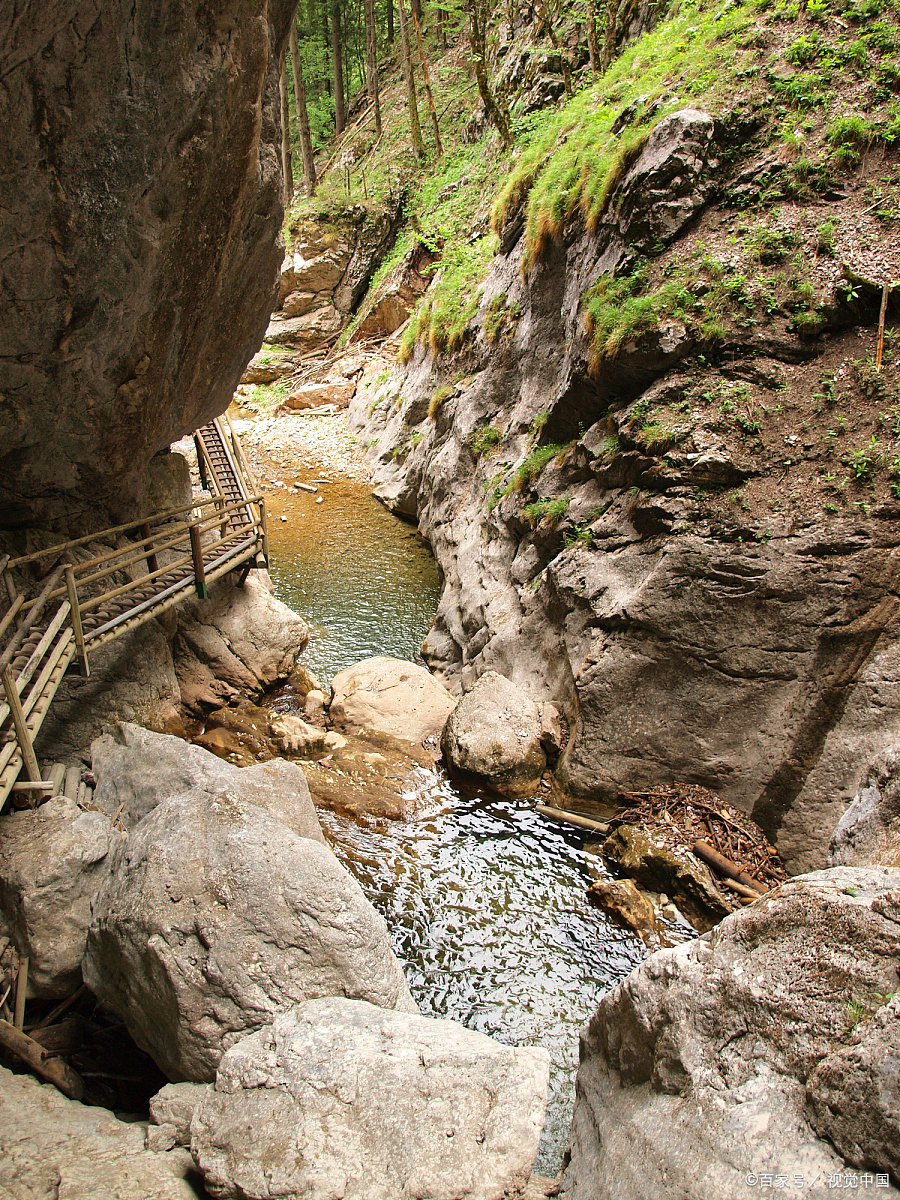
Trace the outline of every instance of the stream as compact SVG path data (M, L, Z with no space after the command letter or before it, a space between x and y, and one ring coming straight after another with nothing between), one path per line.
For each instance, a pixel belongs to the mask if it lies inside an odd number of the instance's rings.
M359 823L328 811L319 811L322 824L337 853L386 920L412 992L424 1015L451 1018L509 1044L546 1046L552 1061L547 1119L534 1171L555 1176L566 1145L573 1101L579 1030L603 994L647 955L643 943L586 903L585 890L591 881L582 834L548 822L533 811L533 800L509 800L485 791L463 792L437 770L419 772L411 784L421 797L415 820ZM310 623L311 639L304 661L325 685L345 666L379 653L414 660L432 619L440 596L439 571L426 544L413 528L391 515L361 483L332 477L332 482L318 484L321 504L313 494L279 489L269 492L271 572L278 596ZM288 471L288 481L322 480L328 473Z

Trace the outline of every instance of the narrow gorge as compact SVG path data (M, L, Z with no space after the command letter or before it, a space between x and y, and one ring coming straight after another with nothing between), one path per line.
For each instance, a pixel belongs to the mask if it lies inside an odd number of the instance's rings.
M900 1197L900 340L900 10L894 0L734 0L433 6L422 0L218 0L55 3L2 0L0 252L0 789L0 1197L267 1200L735 1199L770 1190L817 1200L842 1187Z

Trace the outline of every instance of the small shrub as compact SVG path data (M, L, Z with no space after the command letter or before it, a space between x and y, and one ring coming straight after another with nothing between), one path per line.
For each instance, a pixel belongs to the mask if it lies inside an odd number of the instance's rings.
M476 429L470 436L469 443L473 453L477 457L488 454L498 446L503 441L503 433L489 424Z
M437 388L430 398L428 409L428 417L434 421L442 404L453 392L453 387L448 385L443 385Z
M570 500L569 495L551 499L543 498L524 507L523 514L534 526L542 523L555 524L565 516Z
M514 473L509 489L520 490L539 476L550 461L563 453L568 447L564 445L554 444L550 444L535 449L519 466Z

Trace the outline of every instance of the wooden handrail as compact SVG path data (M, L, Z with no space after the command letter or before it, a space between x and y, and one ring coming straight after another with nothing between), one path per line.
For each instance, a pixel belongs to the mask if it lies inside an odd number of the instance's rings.
M192 509L215 505L215 499L208 500L193 500L189 503L161 511L150 516L143 516L131 522L101 530L21 556L15 559L10 559L7 565L8 569L59 554L64 551L110 535L137 528L145 523L157 524L174 516ZM258 503L262 496L254 495L236 503L241 505L245 504Z

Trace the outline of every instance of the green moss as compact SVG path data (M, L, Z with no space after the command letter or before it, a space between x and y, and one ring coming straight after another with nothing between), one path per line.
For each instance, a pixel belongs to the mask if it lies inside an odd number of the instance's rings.
M539 476L551 460L560 456L568 450L570 445L550 444L538 448L531 452L515 471L511 482L510 489L520 490Z
M428 409L428 417L433 420L436 419L437 414L442 404L454 391L453 387L449 385L442 385L435 390L430 399Z

